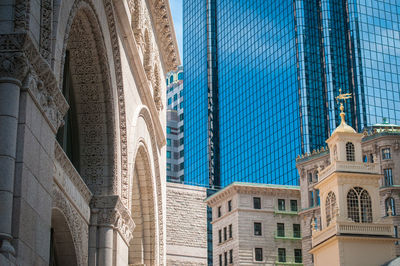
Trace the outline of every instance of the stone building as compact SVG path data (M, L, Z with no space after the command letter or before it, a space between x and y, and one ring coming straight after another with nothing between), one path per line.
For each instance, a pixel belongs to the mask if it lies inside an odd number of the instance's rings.
M207 198L207 203L212 209L213 251L213 265L302 265L301 234L300 222L298 214L298 206L300 199L299 187L295 186L271 185L235 182Z
M389 124L385 122L382 124L378 124L365 131L361 142L362 156L363 163L373 163L377 164L377 169L381 177L379 181L380 216L383 221L394 224L393 233L397 238L400 224L399 208L400 204L399 191L400 193L400 126ZM302 241L304 265L313 265L313 257L309 252L312 246L311 240L312 232L312 228L320 231L322 222L321 222L319 191L316 187L318 180L318 173L330 165L331 162L328 148L324 148L302 156L297 158L296 162L300 177L301 203L301 213L300 211L302 234L303 238ZM400 256L400 246L396 241L395 246L396 256Z
M0 3L0 231L0 265L166 265L166 225L165 156L166 106L164 77L166 73L175 69L180 63L168 1L124 0L42 0L38 1L18 0L5 0Z
M204 200L207 194L207 189L203 187L194 186L175 183L167 182L167 235L167 265L180 266L196 266L207 265L207 205Z

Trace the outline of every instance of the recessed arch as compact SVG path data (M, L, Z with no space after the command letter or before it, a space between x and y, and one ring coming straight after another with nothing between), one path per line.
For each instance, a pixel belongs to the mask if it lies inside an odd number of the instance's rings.
M50 257L50 266L56 265L59 266L74 266L78 265L78 260L76 254L76 249L73 240L72 236L71 231L66 218L62 211L57 208L52 208L51 224Z

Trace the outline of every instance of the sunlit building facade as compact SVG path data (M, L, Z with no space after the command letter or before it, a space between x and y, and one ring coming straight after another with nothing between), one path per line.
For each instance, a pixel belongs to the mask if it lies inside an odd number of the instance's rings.
M298 181L294 158L299 154L311 151L325 145L325 141L340 122L339 112L333 108L339 91L352 93L353 97L347 103L348 123L358 131L362 131L364 127L381 122L386 117L390 123L400 124L400 99L399 72L400 68L399 13L400 3L389 1L351 0L347 1L327 0L264 1L260 0L244 1L212 0L202 1L184 0L184 49L185 83L184 87L185 103L185 182L212 187L224 187L234 181L296 185Z

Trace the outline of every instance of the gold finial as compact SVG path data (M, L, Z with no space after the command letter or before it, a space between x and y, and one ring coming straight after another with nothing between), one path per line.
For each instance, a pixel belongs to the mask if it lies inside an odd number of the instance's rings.
M346 93L342 94L341 92L342 92L341 88L339 88L339 94L336 98L337 103L339 103L339 100L343 100L345 103L347 99L350 99L352 94L350 93ZM345 116L343 102L340 103L340 107L341 113L340 112L341 119L341 123L345 123Z

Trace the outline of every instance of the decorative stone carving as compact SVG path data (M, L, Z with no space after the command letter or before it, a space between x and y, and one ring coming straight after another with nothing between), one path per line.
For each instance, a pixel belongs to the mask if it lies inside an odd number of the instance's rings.
M15 0L15 7L14 22L15 30L16 32L20 32L26 30L28 30L29 26L29 15L28 8L30 5L30 0Z
M42 0L41 3L41 11L40 32L40 52L44 59L48 61L50 60L51 54L51 44L52 22L52 17L53 13L52 0Z
M46 115L50 123L52 129L55 133L58 128L63 122L64 115L68 109L68 105L57 86L57 82L49 65L40 54L29 35L24 33L18 34L8 34L0 35L0 77L12 77L24 82L22 89L29 89L35 99L42 110ZM29 72L31 76L26 78L25 75Z
M71 232L72 238L74 243L77 260L79 265L87 265L88 261L88 225L83 217L81 217L77 211L68 200L66 196L58 187L55 183L53 186L53 207L57 208L62 211L65 217L66 217L67 223Z
M157 62L154 67L153 82L153 96L156 107L158 111L162 110L163 108L163 106L161 96L161 88L160 75L159 70Z
M102 225L111 226L117 230L118 230L121 235L128 245L133 237L133 232L135 225L128 210L124 205L117 194L111 196L96 196L92 198L91 204L91 208L96 210L97 214L97 225Z

